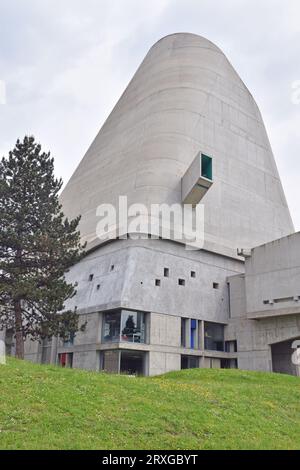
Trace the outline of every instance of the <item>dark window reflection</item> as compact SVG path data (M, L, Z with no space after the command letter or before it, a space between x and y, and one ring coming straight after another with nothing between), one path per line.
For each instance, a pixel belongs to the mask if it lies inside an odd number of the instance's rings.
M206 350L217 351L224 351L224 325L215 323L207 322L206 321L204 325L205 335L205 348Z
M145 343L145 314L142 312L123 310L121 311L113 312L104 314L103 335L103 341L108 342L120 342Z

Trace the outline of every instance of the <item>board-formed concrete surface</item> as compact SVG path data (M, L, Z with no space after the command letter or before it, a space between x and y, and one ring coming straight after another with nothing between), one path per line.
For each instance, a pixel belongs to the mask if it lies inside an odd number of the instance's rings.
M205 244L208 249L234 256L237 248L250 248L293 232L293 226L270 145L260 112L252 96L226 57L219 48L203 37L183 33L168 36L160 40L152 47L63 191L61 201L66 215L72 218L81 213L82 218L80 227L83 239L96 245L97 206L104 203L110 203L117 207L119 195L127 195L129 203L141 203L148 206L152 203L181 203L181 179L199 151L213 157L214 183L201 202L205 203Z
M227 335L237 338L238 344L239 367L246 369L291 372L295 375L300 375L300 364L293 364L292 359L293 345L295 340L299 340L300 347L300 246L300 233L296 233L252 249L251 256L245 260L245 274L229 277L231 315Z

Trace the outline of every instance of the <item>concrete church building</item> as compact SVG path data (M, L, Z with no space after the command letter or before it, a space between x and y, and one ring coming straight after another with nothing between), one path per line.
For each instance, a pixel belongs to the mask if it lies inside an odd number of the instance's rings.
M209 41L196 35L181 33L164 37L152 47L60 196L64 212L69 217L82 216L80 228L82 240L87 242L87 256L67 273L67 279L78 283L77 293L66 307L76 308L87 328L65 344L57 339L41 344L27 342L26 359L86 369L152 375L193 367L236 368L299 374L299 368L291 358L300 335L300 235L295 233L278 172L260 112L251 94L221 50ZM204 247L198 250L187 250L186 246L172 238L137 238L99 239L96 232L98 222L97 207L105 203L117 207L120 195L128 197L128 205L137 203L149 208L151 204L204 204Z

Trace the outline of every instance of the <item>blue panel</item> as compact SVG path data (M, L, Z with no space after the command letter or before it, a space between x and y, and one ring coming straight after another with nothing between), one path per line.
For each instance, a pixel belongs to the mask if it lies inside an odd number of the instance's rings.
M194 349L195 345L195 333L197 325L197 321L193 319L191 319L191 324L190 322L191 327L190 336L190 348L193 349Z

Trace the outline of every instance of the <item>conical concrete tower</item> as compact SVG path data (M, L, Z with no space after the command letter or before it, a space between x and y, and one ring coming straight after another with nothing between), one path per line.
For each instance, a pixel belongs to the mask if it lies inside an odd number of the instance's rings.
M86 331L77 333L73 344L64 344L58 339L52 343L51 358L63 365L92 369L153 375L189 367L237 367L240 360L243 366L250 352L244 337L252 338L255 348L257 343L253 335L254 320L247 322L244 258L237 256L237 248L247 249L292 233L294 229L261 115L253 98L223 53L207 39L191 34L175 34L164 38L153 46L63 191L61 200L65 214L71 218L81 214L81 233L89 248L87 255L66 274L68 281L77 283L77 294L66 303L66 308L77 309L83 323L87 322ZM129 205L133 203L143 204L147 209L152 204L204 204L204 250L186 250L183 243L175 243L172 236L154 240L148 237L141 239L116 239L107 244L97 238L96 229L99 219L96 212L99 205L106 203L118 207L119 196L127 196ZM269 352L268 333L263 329L260 338ZM40 350L33 351L30 344L27 358L40 358ZM270 290L260 294L262 307L267 308L262 300L270 298ZM253 368L262 368L259 350Z
M181 33L167 36L156 43L151 49L63 191L61 199L65 213L70 217L82 216L80 228L83 239L94 245L98 243L96 235L96 209L99 204L108 203L117 205L119 195L127 195L129 203L166 203L170 204L182 202L181 180L198 153L201 152L213 158L213 184L201 201L205 206L205 247L210 250L229 255L235 255L238 247L249 248L291 233L294 229L270 145L260 112L252 96L221 50L209 41L197 35Z

